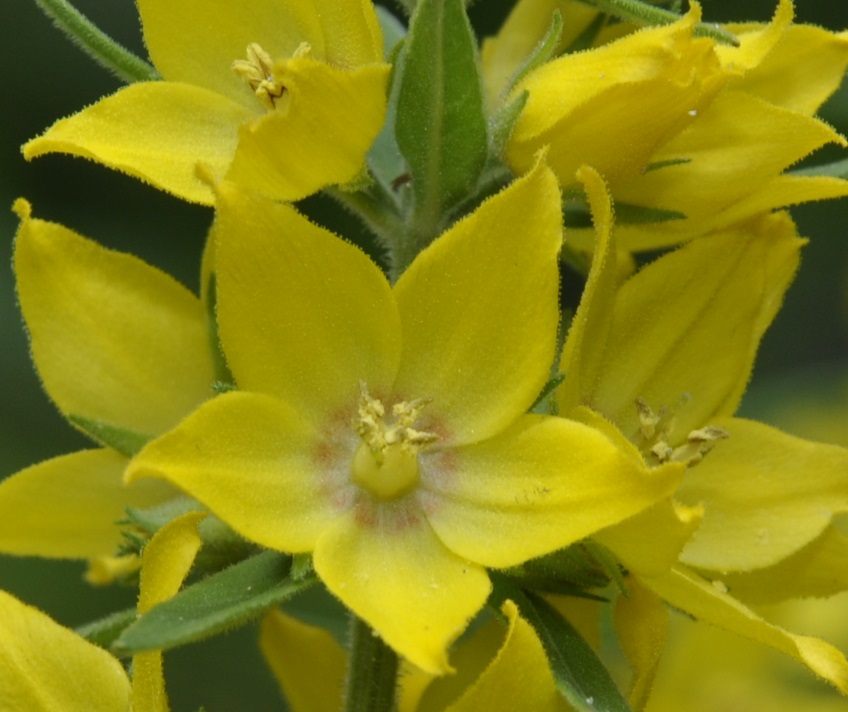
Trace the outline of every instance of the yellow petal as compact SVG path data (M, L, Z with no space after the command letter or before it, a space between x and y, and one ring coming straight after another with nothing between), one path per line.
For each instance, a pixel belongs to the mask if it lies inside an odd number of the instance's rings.
M506 640L493 660L476 681L459 700L447 708L446 712L477 712L483 710L491 712L512 712L516 710L553 711L565 709L551 673L546 653L533 627L518 615L518 609L512 601L505 601L503 609L509 623Z
M764 25L755 24L745 25L728 25L729 31L737 35L739 46L716 45L716 53L724 65L742 74L761 65L764 59L774 53L774 49L784 38L794 16L794 8L791 0L781 0L771 23ZM782 43L777 53L784 51Z
M403 352L394 392L406 398L432 397L426 412L440 422L450 443L477 442L503 429L531 406L547 380L554 355L558 307L558 253L561 241L560 194L553 175L541 163L527 176L518 180L445 233L420 254L394 287L403 329Z
M220 187L217 233L218 314L221 338L231 370L241 388L273 394L298 409L299 413L325 427L330 416L355 406L360 392L360 382L365 382L373 394L387 393L397 368L400 351L400 321L387 280L369 258L357 248L314 225L289 206L272 202L225 184Z
M484 604L490 590L490 582L484 569L461 558L445 548L429 527L420 512L396 512L388 507L377 507L372 517L357 516L355 511L340 516L319 539L314 555L315 569L330 591L373 628L389 645L415 665L431 673L442 674L449 672L447 648Z
M128 487L123 484L122 475L128 460L111 450L92 450L79 452L51 459L24 469L0 483L0 550L8 554L68 558L84 558L112 555L124 540L116 522L124 517L127 506L144 508L158 504L174 496L175 492L168 484L157 482L141 482Z
M332 64L347 67L381 61L383 56L383 44L382 33L374 4L369 0L311 0L317 9L325 44L323 59Z
M678 562L681 551L697 529L701 519L702 511L701 507L686 507L669 497L634 516L595 534L594 538L612 551L628 570L641 575L655 576L666 572Z
M787 168L828 142L845 145L845 140L827 124L739 91L725 91L694 123L652 156L652 161L660 162L686 159L687 162L648 171L616 191L616 199L638 205L659 206L684 213L688 218L665 223L663 229L685 236L695 231L706 232L755 214L754 204L748 204L751 212L743 213L733 209L740 200L750 200L751 194L763 194L768 201L766 209L783 205L769 194L769 182ZM801 202L797 197L788 203Z
M667 610L660 598L646 589L632 576L628 580L628 595L620 595L616 600L614 611L615 628L620 642L632 669L632 675L628 700L633 710L643 710L649 698L668 634L669 623Z
M31 712L130 712L130 685L121 663L104 650L86 641L70 630L59 625L42 612L19 601L7 593L0 591L0 637L3 641L0 651L0 697L4 709Z
M210 384L214 380L205 313L198 299L169 276L133 256L109 250L57 224L31 219L29 205L21 200L15 204L22 220L15 246L15 267L20 305L29 330L32 353L45 387L62 412L99 420L148 435L156 435L177 423L183 416L211 395Z
M568 415L570 410L580 404L584 388L580 365L596 363L601 357L608 336L616 292L618 273L616 255L616 244L613 232L613 209L608 189L599 173L586 165L578 170L578 178L583 184L590 205L595 235L595 241L591 249L593 256L590 270L578 309L572 319L562 353L559 371L567 376L556 392L556 401L560 414Z
M618 292L604 355L581 364L580 401L612 420L633 443L642 438L637 399L643 400L656 414L666 407L673 417L664 439L674 446L718 416L734 412L747 383L759 340L779 307L784 292L795 273L801 241L796 236L794 224L785 213L766 216L686 246L653 262L626 282Z
M23 146L26 160L48 153L66 153L90 159L138 178L188 201L208 205L214 201L211 189L197 178L195 171L198 162L208 166L213 175L220 176L226 172L236 150L239 125L254 115L248 109L224 96L193 85L159 81L131 84L74 115L57 122L43 134Z
M784 32L777 50L771 52L760 62L741 77L732 81L731 87L760 97L772 103L810 116L814 114L824 101L838 89L848 65L848 33L833 33L822 28L809 25L791 25ZM722 58L731 48L718 47L717 51ZM734 25L728 27L733 32L738 32ZM740 38L745 44L745 35L740 33Z
M770 567L742 573L723 575L722 579L734 596L752 605L768 604L795 598L824 598L848 590L848 568L844 565L848 557L848 536L831 524L822 534L806 546Z
M820 639L792 634L767 622L723 591L724 586L719 582L713 585L682 567L662 577L643 579L644 585L673 606L703 621L776 649L800 661L820 677L831 683L844 694L848 694L848 662L840 651Z
M219 396L198 409L174 430L149 444L131 462L127 470L128 480L149 476L167 479L200 501L234 529L250 540L271 548L291 552L311 551L320 533L339 515L332 503L332 495L347 483L348 473L321 470L322 435L298 414L279 400L262 395L234 392Z
M691 11L678 22L667 26L642 30L603 47L562 57L540 67L517 86L515 91L529 91L529 98L509 140L506 155L511 166L518 171L526 171L540 147L549 145L548 161L563 185L573 185L575 172L582 163L592 165L614 185L640 174L657 148L693 121L697 113L705 108L727 80L728 75L721 71L710 40L691 38L692 27L700 18L700 7L694 2Z
M358 176L364 165L365 155L382 127L386 109L386 88L390 67L378 63L346 71L304 56L278 64L275 68L275 75L286 89L281 106L241 129L238 148L227 176L230 180L275 199L291 201L302 198L326 186L349 182Z
M623 520L672 493L683 473L678 466L648 469L598 430L570 420L527 415L502 434L483 442L451 450L445 456L422 454L424 506L434 530L450 549L473 561L492 567L507 567L563 547L605 527Z
M739 419L717 420L717 424L731 435L712 451L698 467L692 468L677 495L685 502L703 504L704 518L696 534L683 552L682 560L692 566L720 571L743 571L770 566L797 551L821 534L837 513L848 511L848 449L802 440L756 422Z
M138 613L144 614L154 606L174 596L178 591L189 571L202 543L196 527L205 514L191 511L173 520L161 528L146 545L143 552L138 607ZM132 682L133 712L165 712L169 710L162 667L162 655L160 651L151 651L138 654L133 659L133 678Z
M484 39L481 50L481 65L490 109L496 107L500 96L511 88L510 81L550 28L554 12L558 10L562 14L563 28L556 54L568 47L589 25L597 17L599 10L571 0L520 0L515 5L496 36Z
M343 698L346 669L346 657L344 651L330 634L324 629L308 625L276 609L265 615L260 626L259 644L265 659L285 695L286 700L293 712L337 712Z

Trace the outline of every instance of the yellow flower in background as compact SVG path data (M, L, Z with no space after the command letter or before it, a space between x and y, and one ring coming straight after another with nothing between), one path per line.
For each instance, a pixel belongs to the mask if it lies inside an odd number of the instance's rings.
M600 46L557 58L529 72L501 102L526 91L529 99L506 146L505 159L516 172L527 170L540 147L549 146L548 160L567 192L579 184L575 172L584 163L604 175L618 203L644 209L643 217L618 227L618 245L625 250L643 250L666 246L731 225L763 212L799 203L848 195L848 182L833 177L784 174L787 169L826 143L846 144L845 139L813 115L838 87L848 62L848 34L792 24L792 3L782 0L772 23L728 26L739 37L740 47L719 46L713 39L693 37L692 32L701 15L695 2L687 15L672 25L636 31L619 38L611 30L599 35ZM571 20L568 38L592 21L594 11L575 9L571 3L525 0L519 4L501 34L487 45L485 71L493 73L489 92L503 91L505 78L515 72L530 40L545 30L556 4ZM590 252L594 241L592 230L574 229L570 239L573 246Z
M146 47L164 81L135 83L58 123L23 147L26 159L59 151L88 158L127 173L191 202L212 204L213 191L195 175L199 163L216 178L227 177L277 199L296 200L329 185L349 182L358 176L363 167L365 154L383 123L388 66L382 62L382 38L373 5L367 0L261 0L246 7L223 0L138 0Z
M391 646L420 668L440 675L448 670L446 649L484 603L491 587L485 567L507 567L562 547L664 499L677 485L682 467L674 464L650 470L601 432L577 422L526 413L546 382L555 347L558 316L558 255L561 239L560 194L552 173L540 165L432 242L393 287L362 252L306 220L293 209L223 185L218 200L218 314L222 343L240 392L223 394L203 406L170 433L148 445L131 464L127 477L162 476L192 495L243 536L266 547L292 553L313 552L315 569L327 587Z
M127 507L150 507L178 494L172 486L159 482L140 482L127 488L121 479L130 454L145 441L168 430L213 393L214 369L207 318L201 301L171 277L132 256L109 250L60 225L32 218L30 205L21 199L15 206L21 221L16 240L14 261L19 302L29 333L32 356L45 389L65 416L118 447L86 450L50 459L25 469L0 483L0 549L3 553L68 558L109 557L123 541L117 521L123 518ZM105 570L99 577L109 579L112 574ZM99 570L113 563L105 560Z
M434 679L429 675L408 665L400 674L399 712L512 712L516 710L532 710L536 712L565 712L570 709L556 688L542 644L532 626L519 615L516 605L511 601L505 601L503 608L506 626L498 619L490 620L459 646L455 654L456 675ZM305 624L279 611L273 611L265 616L260 630L260 645L264 656L294 712L337 712L343 697L346 670L344 651L327 631Z
M727 593L724 577L733 572L749 575L801 555L820 537L829 537L835 516L848 510L848 449L796 439L766 425L733 417L748 382L761 337L773 318L796 271L802 242L786 213L767 214L691 243L655 261L618 286L611 209L603 182L594 171L581 171L598 228L598 246L586 290L566 340L561 368L568 376L556 395L560 414L598 426L607 423L637 448L649 463L684 462L688 470L674 497L691 509L669 500L597 535L646 587L677 608L792 655L844 691L848 690L848 665L841 653L821 641L792 635L764 621ZM823 574L840 580L847 550L838 540L817 563L829 563ZM782 589L783 596L811 593L802 587L818 585L814 576Z
M130 712L167 712L168 706L159 651L141 653L133 658L133 677L130 681L120 662L106 651L60 625L38 610L21 602L6 592L0 590L0 636L4 642L0 649L0 706L5 710L33 712ZM200 539L196 531L201 514L191 513L174 520L157 532L146 546L143 558L139 604L142 613L156 603L169 599L178 591L200 547Z

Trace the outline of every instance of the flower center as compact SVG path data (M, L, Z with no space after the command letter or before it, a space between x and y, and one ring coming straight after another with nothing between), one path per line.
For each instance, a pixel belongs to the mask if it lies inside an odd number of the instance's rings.
M399 402L392 407L392 418L386 418L386 409L382 402L369 394L366 385L362 383L357 415L356 430L362 441L355 453L351 465L352 480L379 500L390 500L399 498L411 492L417 485L420 479L418 450L438 439L435 434L415 429L413 426L421 411L430 400L424 399Z
M274 61L266 50L257 43L251 43L246 50L247 60L235 60L232 65L233 71L248 84L265 108L274 109L277 101L285 94L286 88L273 74ZM305 42L298 47L293 56L295 58L303 56L309 53L311 47Z
M671 446L667 439L674 426L674 415L663 407L656 414L645 401L638 397L636 404L639 420L643 451L647 450L658 462L683 462L689 467L696 465L715 446L716 442L730 436L724 429L709 425L689 432L684 443L676 447ZM681 400L681 405L685 405L689 396L684 396Z

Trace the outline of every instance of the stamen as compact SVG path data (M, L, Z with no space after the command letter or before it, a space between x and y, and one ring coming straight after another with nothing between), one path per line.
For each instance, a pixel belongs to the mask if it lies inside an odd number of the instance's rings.
M273 78L273 61L270 55L257 43L251 43L246 50L247 60L235 60L232 65L232 70L248 84L265 107L269 109L275 109L276 100L282 97L286 90L285 86Z

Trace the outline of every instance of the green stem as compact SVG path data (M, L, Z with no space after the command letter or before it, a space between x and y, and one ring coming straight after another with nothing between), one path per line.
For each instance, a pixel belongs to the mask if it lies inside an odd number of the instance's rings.
M399 660L397 655L364 621L352 615L352 625L351 646L345 706L345 712L393 712L396 708L395 698Z
M358 217L374 234L384 248L391 252L402 230L402 226L394 198L384 191L378 181L374 181L367 189L355 191L345 191L335 187L324 188L324 192L347 210Z
M34 0L38 6L71 40L96 61L126 82L149 81L159 79L159 75L153 67L116 42L98 28L66 0Z
M639 0L580 0L586 4L593 6L605 13L642 26L654 26L667 25L680 20L680 15L669 10L653 6ZM694 29L694 35L701 37L709 37L721 43L735 46L739 46L739 40L733 34L716 24L700 23Z

